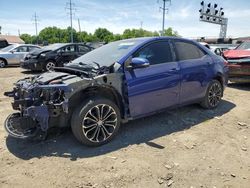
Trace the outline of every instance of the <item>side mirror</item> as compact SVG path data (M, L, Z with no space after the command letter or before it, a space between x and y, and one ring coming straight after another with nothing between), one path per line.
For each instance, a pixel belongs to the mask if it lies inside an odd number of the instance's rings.
M9 52L13 54L13 53L16 51L12 50Z
M222 55L222 51L221 53L220 49L217 48L214 52L216 53L214 54L221 56Z
M144 58L135 57L137 58L132 58L132 60L130 64L132 68L145 68L150 66L150 64L148 60Z

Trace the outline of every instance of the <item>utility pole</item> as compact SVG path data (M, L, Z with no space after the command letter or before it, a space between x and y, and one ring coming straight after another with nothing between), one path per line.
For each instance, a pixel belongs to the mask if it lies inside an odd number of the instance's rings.
M80 37L80 42L82 42L81 34L81 30L80 19L78 17L78 24Z
M38 23L38 17L36 13L36 11L32 18L33 21L35 25L36 37L36 42L38 45L38 31L37 27Z
M161 36L164 36L165 26L165 20L166 10L167 12L168 13L169 8L166 8L166 2L169 2L169 5L171 5L171 0L163 0L163 7L160 7L160 11L162 8L163 12L163 16L162 25L162 29Z
M140 28L142 31L143 25L143 21L141 21L140 24Z
M79 32L81 32L81 30L80 19L78 17L78 22Z
M73 3L72 4L72 0L68 0L70 1L66 4L66 9L68 9L69 10L70 20L71 34L70 32L71 43L75 42L73 40L73 29L72 22L73 14L73 10L75 10L74 6L76 5Z

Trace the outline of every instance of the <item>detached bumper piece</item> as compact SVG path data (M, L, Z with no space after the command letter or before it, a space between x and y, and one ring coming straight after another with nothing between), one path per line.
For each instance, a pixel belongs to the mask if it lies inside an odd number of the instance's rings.
M37 122L35 121L30 117L22 117L20 113L14 113L10 115L9 115L5 121L4 125L6 130L10 136L17 138L25 139L37 137L41 132L38 127L39 127Z
M22 116L21 113L16 113L12 114L6 119L5 124L5 128L9 135L16 138L26 139L28 138L45 139L45 138L47 134L48 126L49 114L48 110L46 106L39 106L35 107L33 106L25 109Z

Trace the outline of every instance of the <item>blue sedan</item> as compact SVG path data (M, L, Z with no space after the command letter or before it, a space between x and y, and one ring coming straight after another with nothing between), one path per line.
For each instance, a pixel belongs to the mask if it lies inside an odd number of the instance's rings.
M211 109L216 108L220 103L227 80L228 67L226 61L213 53L205 47L194 41L176 37L152 37L148 38L140 38L117 41L103 46L82 56L65 66L32 78L21 79L17 82L12 92L5 92L7 96L14 97L13 109L21 111L9 116L4 126L10 135L18 138L43 137L51 127L62 127L71 126L74 135L81 143L91 146L98 146L106 143L112 139L117 133L121 123L147 116L171 107L175 107L199 102L204 108Z

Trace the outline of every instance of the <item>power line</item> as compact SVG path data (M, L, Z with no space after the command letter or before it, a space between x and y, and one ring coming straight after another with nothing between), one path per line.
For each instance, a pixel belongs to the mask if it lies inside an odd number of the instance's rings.
M73 1L71 0L68 1L70 2L66 3L66 9L69 10L70 20L70 24L71 32L70 37L71 35L71 43L73 43L73 29L72 25L73 11L77 10L75 8L75 4L71 2Z
M38 22L39 22L38 17L36 13L36 11L32 18L32 22L33 21L35 25L36 37L37 45L38 43L38 26L37 28Z
M160 7L160 10L163 10L163 16L162 25L162 29L161 36L165 35L164 34L165 28L165 16L167 12L168 14L169 8L166 8L166 2L169 2L169 7L171 4L171 0L163 0L163 7Z

